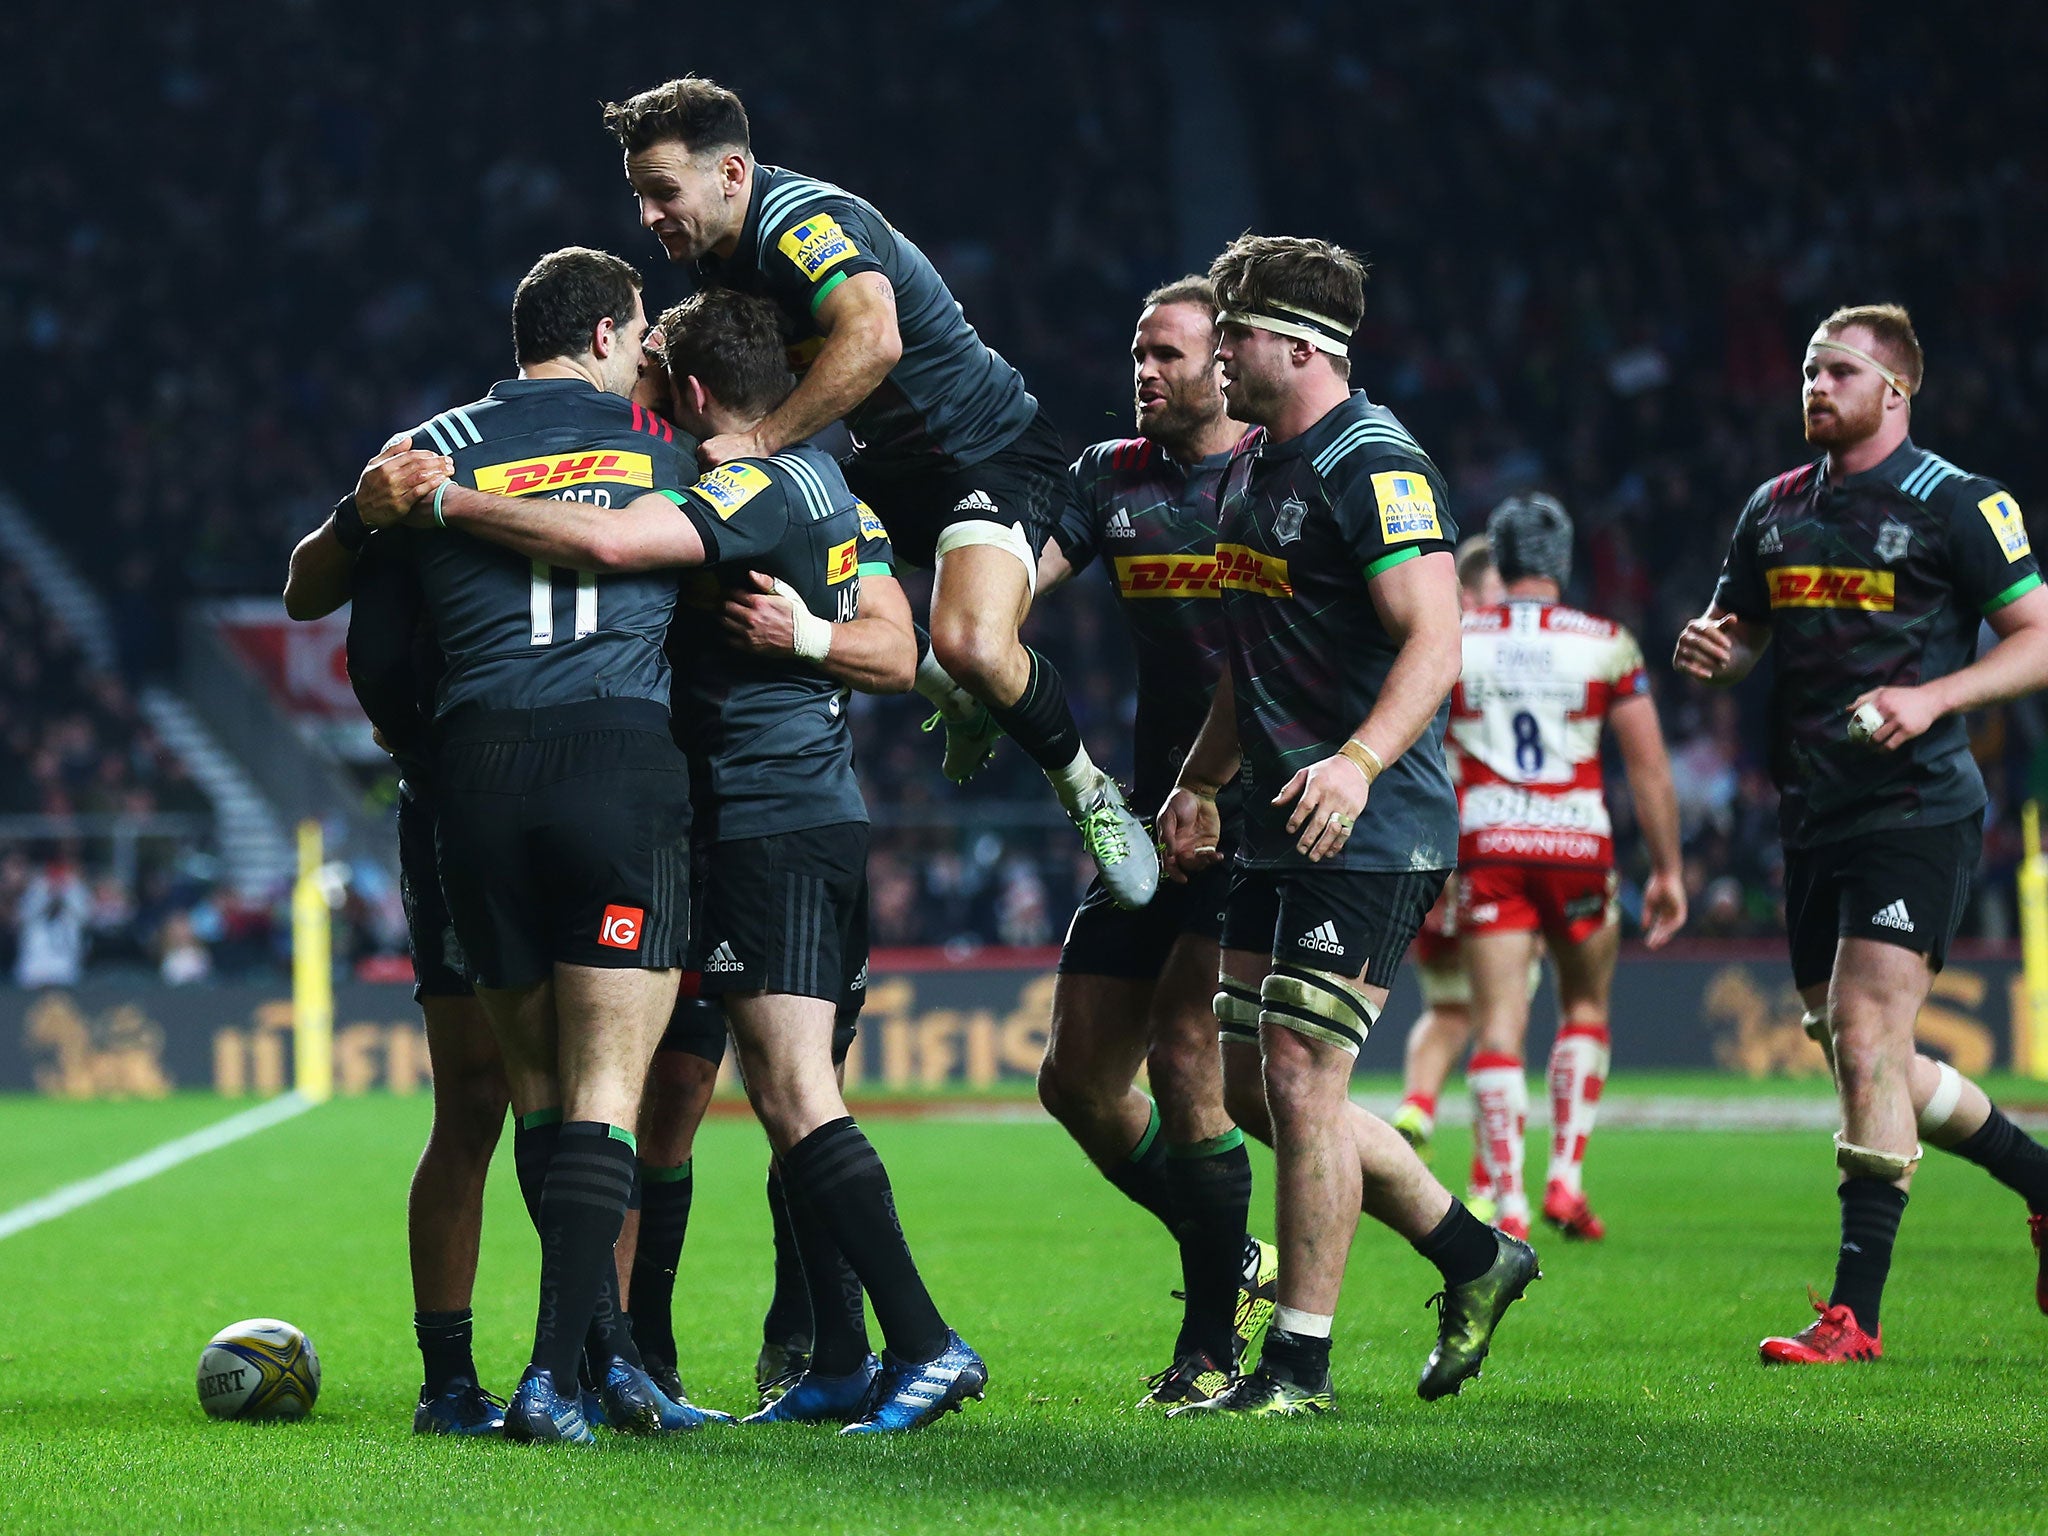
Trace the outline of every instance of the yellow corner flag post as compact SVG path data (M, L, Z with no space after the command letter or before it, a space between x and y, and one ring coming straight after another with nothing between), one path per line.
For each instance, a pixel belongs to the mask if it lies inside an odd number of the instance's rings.
M299 870L292 897L294 1078L296 1091L308 1102L325 1102L332 1094L333 989L331 963L331 917L320 874L324 861L322 829L316 820L306 819L298 825Z
M2048 862L2043 859L2038 803L2029 799L2022 808L2024 856L2018 874L2019 915L2027 1008L2025 1017L2014 1020L2014 1067L2018 1072L2039 1079L2048 1079Z

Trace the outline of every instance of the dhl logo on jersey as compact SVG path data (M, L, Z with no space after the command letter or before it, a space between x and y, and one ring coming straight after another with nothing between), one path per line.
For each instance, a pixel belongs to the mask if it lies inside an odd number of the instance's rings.
M1216 584L1220 589L1253 592L1272 597L1292 597L1294 592L1289 576L1289 564L1286 559L1264 554L1247 546L1236 544L1218 544L1216 551Z
M2030 543L2024 519L2016 502L2010 494L2000 491L1984 498L1977 504L2010 564L2030 554Z
M826 556L827 585L837 585L853 578L858 572L857 540L850 540L831 547Z
M778 239L777 248L796 265L809 280L815 281L833 267L860 254L858 248L830 214L821 215L793 228Z
M1378 507L1384 541L1389 544L1443 536L1432 489L1424 475L1410 472L1381 472L1372 474L1371 480Z
M591 482L651 488L653 476L650 457L643 453L602 451L522 460L487 466L476 470L475 485L479 491L516 497Z
M1893 572L1828 566L1790 566L1774 568L1768 574L1770 607L1775 608L1823 608L1889 612L1895 608L1895 577Z
M1114 568L1118 590L1125 596L1136 598L1169 597L1214 597L1220 594L1218 559L1213 555L1186 553L1182 554L1115 557Z

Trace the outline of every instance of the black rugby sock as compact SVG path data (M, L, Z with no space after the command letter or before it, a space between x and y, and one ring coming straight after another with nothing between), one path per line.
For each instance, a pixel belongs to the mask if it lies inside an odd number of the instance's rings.
M437 1397L459 1379L475 1383L477 1375L473 1357L473 1314L470 1308L447 1311L415 1311L414 1326L424 1368L423 1397Z
M571 1391L586 1335L602 1354L618 1354L637 1366L639 1359L617 1303L615 1246L632 1188L635 1158L629 1134L596 1121L562 1124L559 1142L540 1195L541 1277L533 1363L550 1372L559 1389Z
M1015 705L989 706L991 715L1014 742L1044 771L1051 775L1071 765L1083 747L1080 731L1068 702L1061 676L1049 661L1027 647L1030 670L1024 691Z
M774 1289L763 1322L763 1342L808 1353L812 1345L813 1329L810 1298L789 1202L789 1193L778 1163L771 1161L767 1178L767 1197L773 1227Z
M693 1195L692 1163L687 1161L675 1168L655 1168L641 1163L641 1220L631 1277L631 1330L643 1351L673 1364L679 1358L673 1334L673 1295L680 1256L685 1242Z
M1177 1357L1199 1349L1219 1363L1230 1364L1235 1346L1235 1311L1246 1247L1246 1226L1252 1187L1252 1172L1241 1131L1234 1128L1224 1135L1201 1143L1168 1147L1163 1177L1172 1197L1173 1229L1180 1250L1185 1301L1183 1323L1174 1349Z
M1950 1151L1984 1168L1992 1177L2023 1197L2031 1214L2048 1213L2048 1148L2043 1147L1993 1105L1985 1125Z
M1260 1361L1260 1369L1277 1379L1314 1391L1326 1390L1329 1377L1330 1338L1296 1334L1273 1327L1267 1334Z
M923 1283L904 1237L888 1178L880 1158L851 1116L829 1121L798 1142L780 1161L792 1198L809 1200L869 1295L891 1355L917 1365L936 1358L946 1347L948 1330Z
M871 1352L861 1283L831 1235L828 1225L809 1200L792 1195L789 1210L814 1327L811 1351L811 1368L823 1376L844 1376L858 1369Z
M541 1195L549 1166L553 1159L561 1132L561 1111L545 1110L518 1117L514 1137L514 1163L517 1182L530 1219L538 1231Z
M1171 1234L1177 1234L1174 1198L1166 1173L1167 1152L1160 1134L1160 1121L1156 1105L1150 1105L1147 1126L1134 1148L1127 1156L1102 1172L1112 1185L1159 1220Z
M1419 1254L1437 1267L1447 1288L1462 1285L1478 1278L1491 1268L1498 1256L1498 1244L1494 1230L1476 1218L1460 1199L1454 1197L1450 1209L1431 1232L1412 1245Z
M1844 1180L1838 1190L1841 1205L1842 1237L1830 1305L1847 1304L1865 1332L1875 1336L1879 1329L1880 1305L1900 1221L1907 1204L1907 1193L1885 1180L1858 1177Z

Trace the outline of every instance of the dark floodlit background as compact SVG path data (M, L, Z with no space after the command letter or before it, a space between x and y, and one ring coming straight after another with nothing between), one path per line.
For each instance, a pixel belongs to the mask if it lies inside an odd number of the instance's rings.
M1800 460L1796 366L1813 321L1841 302L1898 299L1912 306L1930 359L1915 437L2036 506L2045 492L2047 141L2039 105L2048 11L1799 0L1764 6L1359 3L1266 8L1139 3L772 5L223 3L99 6L15 0L0 117L0 362L9 386L0 545L0 960L36 980L48 923L79 922L92 970L229 975L279 963L277 836L293 807L236 804L212 751L261 760L292 729L231 688L188 615L200 601L279 592L287 555L386 436L510 372L509 293L537 254L566 243L600 244L643 266L652 309L685 291L636 217L597 103L691 70L744 94L759 154L866 195L931 255L985 338L1020 367L1076 448L1129 430L1128 340L1138 298L1245 228L1331 237L1370 255L1374 270L1355 377L1399 413L1444 468L1468 529L1507 491L1537 485L1563 496L1580 528L1574 600L1628 622L1649 655L1675 757L1698 934L1769 934L1780 900L1772 796L1761 770L1765 689L1715 697L1665 669L1676 629L1706 601L1735 511L1756 482ZM1085 870L1042 782L1014 749L965 794L944 785L915 699L857 705L862 764L880 828L873 868L878 943L1041 942L1058 937ZM1029 638L1059 659L1098 757L1128 761L1129 655L1100 579L1092 574L1035 614ZM373 838L389 775L361 763L335 775L333 826L353 875L341 945L358 960L402 947L388 848ZM2030 703L1976 721L1974 740L1995 800L1986 869L2010 872L2016 804L2042 776L2042 713ZM1971 931L2011 932L2010 880L1984 880Z

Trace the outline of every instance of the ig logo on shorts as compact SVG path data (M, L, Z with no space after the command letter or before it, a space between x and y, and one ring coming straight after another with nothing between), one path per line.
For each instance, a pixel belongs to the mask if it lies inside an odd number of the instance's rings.
M609 904L604 911L598 940L601 946L630 950L639 949L644 922L644 909Z

